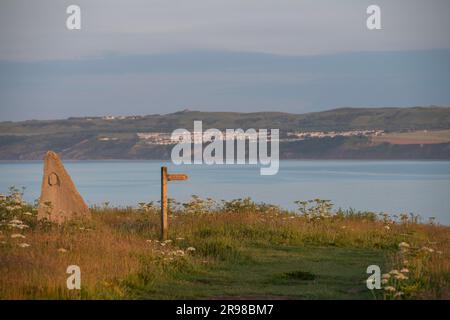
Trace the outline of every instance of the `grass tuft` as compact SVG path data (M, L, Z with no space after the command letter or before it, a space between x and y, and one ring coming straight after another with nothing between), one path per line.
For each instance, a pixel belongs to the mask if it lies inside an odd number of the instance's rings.
M315 280L316 276L312 273L303 271L292 271L284 274L284 276L291 279L300 280Z

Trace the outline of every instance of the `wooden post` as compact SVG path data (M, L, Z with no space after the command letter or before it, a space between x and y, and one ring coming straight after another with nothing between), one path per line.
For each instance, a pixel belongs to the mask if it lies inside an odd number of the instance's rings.
M167 167L163 166L162 168L161 166L161 240L164 241L168 239L168 210L167 189Z
M167 174L167 167L163 166L161 169L161 240L163 241L168 240L168 210L167 187L167 181L183 181L188 179L188 176L184 174Z

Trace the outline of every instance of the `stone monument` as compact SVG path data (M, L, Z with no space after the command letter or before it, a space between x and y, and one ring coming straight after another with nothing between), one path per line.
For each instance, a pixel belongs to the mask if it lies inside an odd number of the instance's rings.
M38 210L38 219L47 219L53 222L60 223L77 218L90 218L91 214L86 204L76 188L71 178L65 169L61 160L55 152L49 151L46 155L44 161L44 172Z

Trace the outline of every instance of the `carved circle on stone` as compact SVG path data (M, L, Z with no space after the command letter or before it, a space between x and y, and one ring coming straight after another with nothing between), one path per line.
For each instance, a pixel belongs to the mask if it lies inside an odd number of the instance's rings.
M53 172L48 176L48 182L49 186L60 186L60 180L57 174Z

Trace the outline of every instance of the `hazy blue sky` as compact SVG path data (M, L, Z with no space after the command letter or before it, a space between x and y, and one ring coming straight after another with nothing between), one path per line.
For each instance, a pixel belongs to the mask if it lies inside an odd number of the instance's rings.
M132 0L123 1L107 0L35 1L1 0L0 5L0 120L46 119L88 115L168 113L182 109L246 111L273 110L299 113L345 106L381 106L450 105L450 18L450 0L342 0L338 1L302 0ZM366 7L377 3L382 9L382 30L370 31L366 28ZM77 31L66 30L66 6L76 4L81 7L82 29Z

